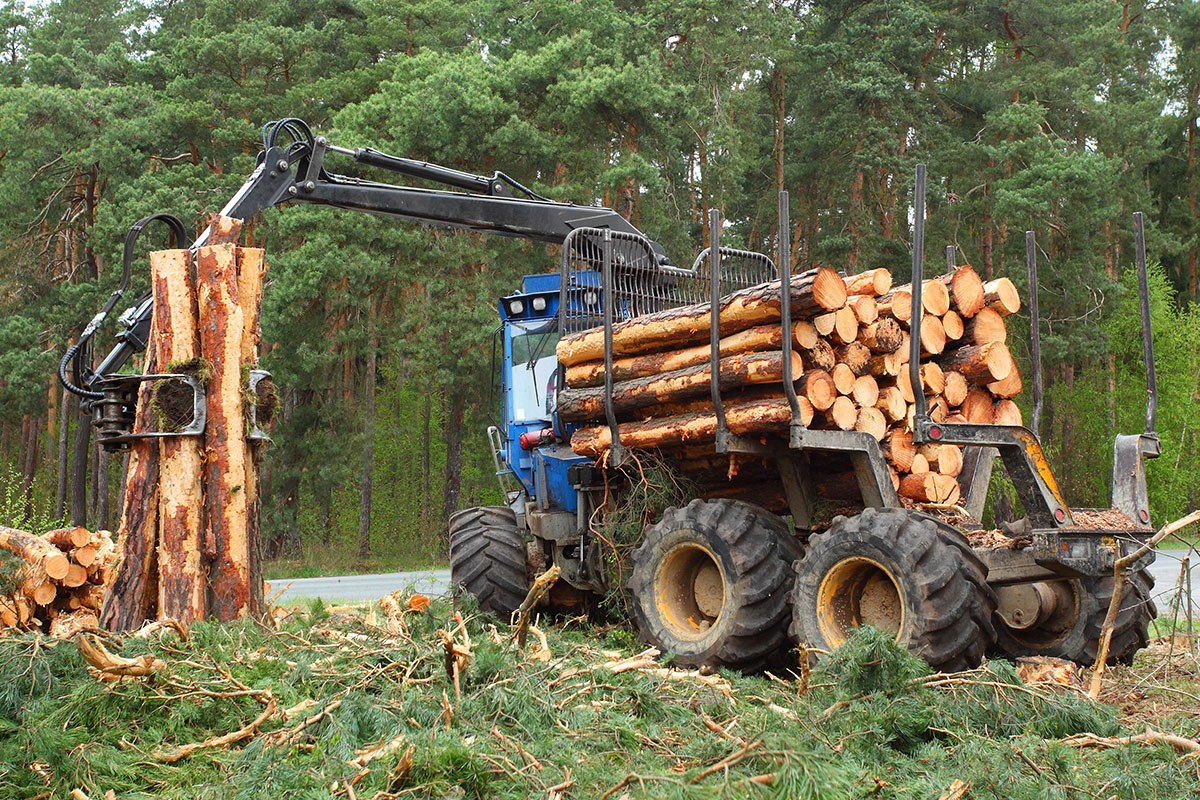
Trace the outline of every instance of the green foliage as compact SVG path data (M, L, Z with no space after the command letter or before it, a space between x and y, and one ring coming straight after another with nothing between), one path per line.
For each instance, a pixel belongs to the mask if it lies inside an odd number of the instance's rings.
M789 190L797 266L890 267L902 283L910 262L908 213L913 165L929 163L929 256L947 242L988 277L1011 276L1024 291L1024 229L1038 232L1047 399L1044 439L1072 502L1105 504L1112 435L1137 427L1136 345L1129 326L1130 211L1146 211L1148 244L1175 296L1156 295L1164 457L1150 467L1156 515L1195 505L1197 448L1183 397L1196 372L1185 331L1193 330L1200 247L1192 144L1197 135L1200 17L1190 3L1132 6L1092 0L1042 0L1001 7L908 0L804 3L592 2L317 0L303 5L235 0L0 2L0 463L22 468L21 420L45 415L55 362L116 284L122 239L134 219L167 210L192 223L221 208L253 168L261 123L298 115L343 147L367 146L488 175L499 169L554 200L611 205L664 245L674 262L686 266L705 243L708 208L723 210L726 242L772 253L777 189ZM444 555L444 519L453 508L499 501L484 432L496 410L487 407L496 298L514 290L523 274L554 270L558 255L541 244L419 228L327 208L271 210L252 222L246 237L268 249L263 366L274 373L280 403L263 471L263 528L270 554L312 563L325 551L354 551L367 431L363 383L370 352L378 358L370 537L375 553L392 562L425 561ZM49 508L54 478L44 425L34 484L35 507ZM130 298L147 286L145 251L165 244L157 230L139 243ZM330 168L367 179L396 179L330 154ZM1010 341L1029 375L1023 317L1013 321ZM112 320L97 339L111 343Z
M445 671L439 630L452 630L451 608L439 601L426 613L405 615L406 635L387 635L371 616L330 612L318 603L274 631L257 625L194 625L186 642L170 632L108 644L127 658L150 653L167 665L153 679L100 683L88 672L76 646L24 636L0 638L0 795L17 797L82 789L92 797L112 788L121 797L197 798L330 797L352 779L359 797L386 790L422 797L522 798L540 794L570 774L577 795L597 798L630 774L629 796L815 798L941 796L956 778L968 782L973 796L1003 798L1062 796L1103 783L1119 794L1180 797L1200 788L1193 770L1166 746L1089 749L1066 748L1059 740L1083 731L1103 736L1124 734L1111 709L1079 698L1028 690L1005 663L950 677L931 675L923 663L871 628L856 632L841 651L811 673L807 692L792 680L722 675L709 682L670 680L636 670L614 673L599 665L634 652L597 639L593 630L547 630L554 661L535 661L492 639L491 622L467 613L473 655L456 692ZM247 740L165 764L153 754L239 729L261 712L264 704L246 691L269 691L280 710L305 702L310 705L286 722L278 713ZM400 747L369 763L365 776L353 759L400 736ZM411 744L411 769L394 773ZM723 737L709 728L711 719L729 732ZM748 783L765 774L771 783ZM1034 772L1018 754L1041 767Z

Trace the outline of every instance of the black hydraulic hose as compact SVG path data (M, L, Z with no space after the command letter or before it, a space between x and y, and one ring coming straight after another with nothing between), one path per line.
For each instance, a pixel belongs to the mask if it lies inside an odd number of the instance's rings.
M85 399L93 400L103 398L103 393L78 386L68 378L67 371L69 366L82 352L86 352L87 344L123 295L127 288L130 280L134 246L143 229L152 222L160 221L169 227L172 243L182 244L186 239L186 233L182 222L172 214L160 213L142 218L131 227L124 244L122 277L117 287L101 309L86 326L77 343L68 349L59 366L58 376L61 383L66 390ZM75 363L75 380L80 380L79 364Z
M86 399L93 400L103 398L103 393L82 388L73 384L67 375L68 365L80 350L84 348L88 340L81 338L81 340L70 347L59 364L58 373L59 380L65 389L71 393Z

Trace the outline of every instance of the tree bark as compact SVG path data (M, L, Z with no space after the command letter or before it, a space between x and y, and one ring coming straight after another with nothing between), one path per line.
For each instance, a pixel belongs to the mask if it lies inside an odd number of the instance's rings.
M239 303L243 312L243 327L241 343L241 370L252 370L258 367L261 334L260 323L263 280L267 268L263 249L244 247L237 250ZM247 552L249 560L249 613L256 618L261 617L264 612L263 546L261 536L261 504L259 475L262 465L262 442L247 442L247 456L245 464L245 479L247 512L246 523ZM265 429L270 420L265 417L268 409L273 409L274 403L264 403L263 393L275 391L269 379L259 384L258 393L249 396L261 412L256 419L260 427Z
M196 253L197 291L201 354L209 370L207 422L205 433L204 509L205 519L202 548L210 563L211 614L221 622L245 616L251 612L249 544L246 535L247 497L245 482L247 452L244 434L241 363L244 316L239 300L236 247L230 244L201 247Z
M364 444L362 460L360 488L360 505L356 552L357 556L362 559L369 558L371 550L370 533L375 421L375 398L377 358L375 337L372 333L368 343L367 369L364 390Z
M206 583L202 560L201 543L203 495L201 443L197 436L163 438L159 443L160 467L158 522L158 616L179 620L185 626L204 618L206 610ZM152 251L150 258L155 307L162 310L152 336L152 346L156 348L158 362L169 371L181 370L183 364L196 361L200 354L197 332L197 304L195 286L191 278L188 250ZM181 400L190 393L180 390Z
M70 423L76 416L78 405L74 395L68 392L64 387L62 391L61 416L58 433L57 456L57 476L55 502L55 517L61 519L66 515L67 505L67 492L69 467L68 450Z

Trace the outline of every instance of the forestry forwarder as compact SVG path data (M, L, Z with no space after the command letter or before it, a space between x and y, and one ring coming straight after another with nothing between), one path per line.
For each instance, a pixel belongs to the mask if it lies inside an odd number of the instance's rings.
M718 423L712 451L774 459L792 521L740 499L696 499L647 527L633 555L629 592L641 637L685 663L754 670L782 660L796 641L815 652L836 648L856 625L870 624L890 632L939 670L973 668L994 644L1010 655L1042 654L1092 663L1113 586L1113 563L1151 535L1144 460L1160 453L1154 429L1155 388L1141 217L1135 217L1149 403L1145 433L1116 436L1112 504L1123 524L1100 528L1083 521L1112 517L1077 514L1064 503L1035 432L1022 426L935 423L926 412L924 393L915 392L914 442L968 445L960 486L968 518L980 518L996 454L1002 458L1026 514L1020 549L971 547L964 532L947 520L901 506L876 439L866 432L805 428L790 379L782 381L794 418L781 437L750 441L728 433L718 385L710 388ZM336 148L296 119L266 125L256 170L220 213L243 220L290 201L328 205L421 222L562 244L560 272L525 276L519 291L500 299L496 344L502 342L502 423L487 430L506 506L462 510L449 519L452 582L476 597L481 607L507 618L526 597L532 577L554 563L562 572L547 601L558 610L583 605L591 595L609 592L601 549L591 528L597 511L629 482L612 401L612 328L622 320L699 301L711 303L711 374L718 373L718 304L722 293L767 281L780 281L783 364L791 363L791 263L786 236L779 238L778 268L769 256L719 246L720 216L712 211L711 243L689 270L671 266L662 249L612 209L552 202L499 172L489 178L370 150ZM135 225L127 242L124 280L59 367L63 384L88 402L101 444L115 450L142 436L197 435L204 430L204 386L188 376L117 375L124 362L145 347L153 301L146 295L122 315L118 344L94 371L87 368L88 342L127 286L133 240L148 222L161 218L181 240L184 228L170 215L155 215ZM614 443L603 460L576 455L569 446L573 426L561 423L554 409L563 374L554 352L559 335L603 325L605 415ZM194 419L179 432L131 432L137 384L171 377L186 381L194 393ZM851 462L862 499L858 513L823 523L816 519L811 461L833 454ZM1132 580L1116 622L1109 659L1128 662L1148 640L1152 554L1131 569ZM329 153L464 191L433 190L360 180L325 170ZM924 166L917 173L911 329L921 331L924 218ZM1035 382L1033 428L1040 413L1041 384L1037 350L1036 271L1031 243L1029 255ZM919 386L920 342L914 335L909 365L911 386ZM786 193L780 193L780 230L788 230Z

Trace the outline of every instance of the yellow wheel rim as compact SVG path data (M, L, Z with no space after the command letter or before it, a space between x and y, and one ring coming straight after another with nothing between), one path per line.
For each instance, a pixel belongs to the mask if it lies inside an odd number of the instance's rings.
M702 639L718 622L724 610L726 593L726 576L718 558L710 549L700 543L686 542L674 546L663 559L654 576L654 602L657 613L666 628L676 637L686 640Z
M898 641L904 628L906 614L897 579L888 568L873 559L857 556L838 561L824 576L817 592L817 618L822 636L830 646L837 647L844 643L854 628L869 625L896 636Z

